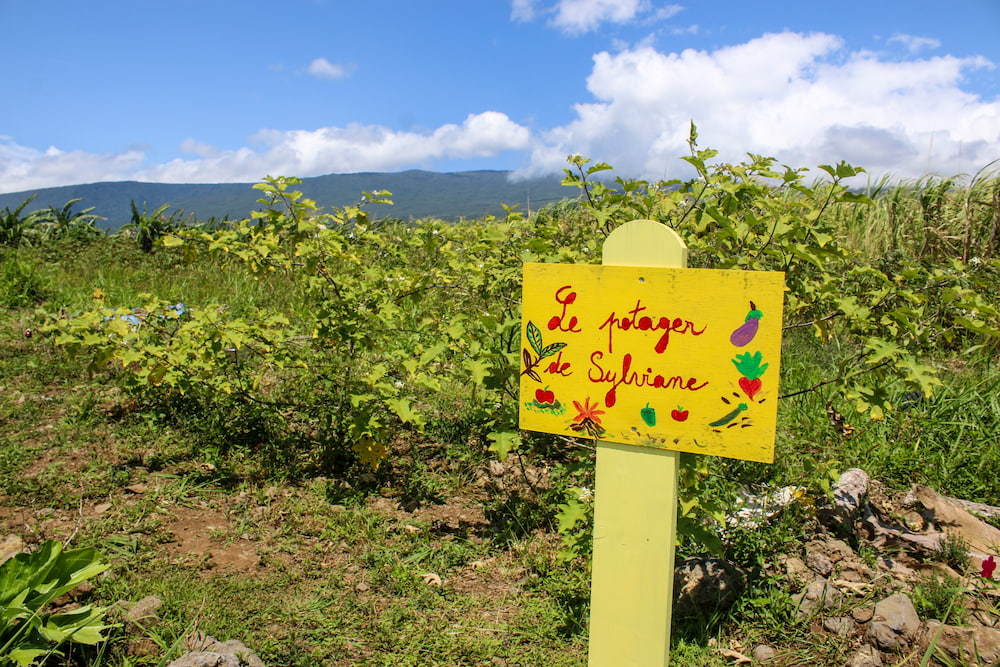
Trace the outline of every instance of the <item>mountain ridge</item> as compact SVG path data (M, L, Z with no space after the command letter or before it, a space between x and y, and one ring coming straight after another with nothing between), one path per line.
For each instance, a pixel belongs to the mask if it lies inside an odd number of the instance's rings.
M414 169L400 172L362 172L302 178L302 184L295 187L325 210L355 204L361 200L362 192L389 190L394 205L374 204L366 208L374 218L391 217L405 219L435 218L454 220L504 214L503 205L518 205L522 211L535 210L547 204L576 196L575 190L560 185L561 177L557 176L511 181L509 171L482 170L455 172L434 172ZM107 181L0 194L0 209L14 209L36 192L37 196L23 212L52 207L60 209L73 199L80 198L72 210L77 212L94 206L93 214L100 216L99 226L113 231L130 221L132 202L150 212L163 204L170 204L169 214L176 211L192 214L199 220L248 217L250 212L261 207L256 200L263 195L248 183L179 184L133 181Z

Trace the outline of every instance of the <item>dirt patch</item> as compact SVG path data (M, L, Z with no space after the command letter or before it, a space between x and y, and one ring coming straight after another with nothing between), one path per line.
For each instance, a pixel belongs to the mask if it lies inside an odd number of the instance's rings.
M198 566L205 570L238 571L245 572L254 570L260 561L256 543L241 536L232 537L230 523L224 512L209 508L177 507L171 510L172 519L165 526L175 540L163 546L176 562Z
M368 501L368 506L386 514L404 524L411 522L429 523L434 530L450 532L467 531L474 532L489 525L481 504L472 499L459 497L450 499L442 503L421 505L416 504L403 506L396 498L375 497Z

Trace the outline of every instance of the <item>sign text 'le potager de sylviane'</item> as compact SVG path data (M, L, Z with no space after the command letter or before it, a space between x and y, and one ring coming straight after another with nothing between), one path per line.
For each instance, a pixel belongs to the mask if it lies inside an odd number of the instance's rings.
M784 282L782 273L700 269L562 264L525 264L524 271L520 388L520 424L523 429L593 439L771 463L776 422Z

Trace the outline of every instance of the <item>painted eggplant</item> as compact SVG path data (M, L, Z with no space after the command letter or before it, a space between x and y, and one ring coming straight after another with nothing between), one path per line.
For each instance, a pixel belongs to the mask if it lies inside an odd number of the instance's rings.
M759 327L759 322L763 315L762 311L758 310L753 302L750 300L750 310L745 319L745 322L733 332L730 337L731 343L737 347L742 347L750 343L757 334Z

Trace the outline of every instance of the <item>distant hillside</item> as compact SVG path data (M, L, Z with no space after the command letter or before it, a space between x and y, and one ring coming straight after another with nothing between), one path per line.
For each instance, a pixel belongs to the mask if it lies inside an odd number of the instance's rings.
M536 210L549 203L577 196L577 190L559 185L560 177L539 178L516 182L508 181L509 171L475 171L444 173L411 170L397 173L371 173L337 174L302 179L301 191L324 209L358 203L362 191L387 190L392 193L393 206L383 205L372 206L370 212L375 217L397 217L405 220L431 217L450 220L503 214L502 204L520 206L521 211ZM172 210L180 209L203 221L212 217L237 219L247 217L250 211L261 207L256 201L262 194L248 184L166 184L123 181L56 187L37 190L38 196L24 211L53 207L62 208L70 199L81 198L74 211L95 207L93 213L107 219L100 226L114 230L130 221L130 202L134 200L139 207L145 202L149 211L169 202ZM14 209L35 191L0 194L0 209Z

